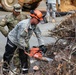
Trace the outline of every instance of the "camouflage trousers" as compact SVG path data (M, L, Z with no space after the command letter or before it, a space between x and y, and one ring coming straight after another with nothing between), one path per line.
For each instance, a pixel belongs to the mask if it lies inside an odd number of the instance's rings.
M14 53L14 55L12 59L13 59L13 64L16 68L20 68L21 66L21 64L19 56L19 49L17 48ZM30 58L28 56L28 64L30 68ZM27 51L29 54L29 50ZM29 48L29 46L27 47Z

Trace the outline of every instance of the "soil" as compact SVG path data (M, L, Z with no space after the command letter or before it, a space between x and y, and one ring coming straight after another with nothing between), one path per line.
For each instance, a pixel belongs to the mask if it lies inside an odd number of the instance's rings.
M72 10L76 10L76 0L60 0L61 2L60 6L60 10L64 12ZM58 7L57 6L57 8L58 8Z

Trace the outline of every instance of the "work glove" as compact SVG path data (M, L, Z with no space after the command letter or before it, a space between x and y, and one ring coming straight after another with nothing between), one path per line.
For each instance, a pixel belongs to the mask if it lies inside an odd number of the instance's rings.
M29 48L27 47L25 47L25 51L28 52L29 50Z
M44 53L46 53L47 49L46 46L42 45L38 47L40 48L40 50Z

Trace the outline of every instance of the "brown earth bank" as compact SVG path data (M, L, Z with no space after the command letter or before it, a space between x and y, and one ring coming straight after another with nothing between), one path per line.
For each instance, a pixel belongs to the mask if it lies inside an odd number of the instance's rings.
M76 0L61 0L60 8L62 12L65 11L76 10Z

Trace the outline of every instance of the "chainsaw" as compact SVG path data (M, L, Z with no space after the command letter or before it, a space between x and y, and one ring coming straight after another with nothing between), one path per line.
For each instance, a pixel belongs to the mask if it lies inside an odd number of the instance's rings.
M35 59L44 61L51 62L53 61L53 59L43 56L43 54L39 47L34 46L31 48L29 53L25 51L25 55L26 54L30 57L35 58Z

